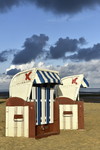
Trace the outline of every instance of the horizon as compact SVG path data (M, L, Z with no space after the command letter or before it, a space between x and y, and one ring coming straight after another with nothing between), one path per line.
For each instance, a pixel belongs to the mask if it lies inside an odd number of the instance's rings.
M89 87L85 88L80 88L79 92L100 92L100 88L92 88L94 87L90 88ZM2 92L9 92L9 88L8 90L0 90L0 94Z

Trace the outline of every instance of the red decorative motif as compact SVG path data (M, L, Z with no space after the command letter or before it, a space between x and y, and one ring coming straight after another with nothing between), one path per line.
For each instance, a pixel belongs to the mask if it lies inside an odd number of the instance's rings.
M30 72L24 75L26 76L25 80L31 80L31 78L29 77L32 72Z
M76 78L72 79L72 84L77 84L76 80L78 79L77 76Z

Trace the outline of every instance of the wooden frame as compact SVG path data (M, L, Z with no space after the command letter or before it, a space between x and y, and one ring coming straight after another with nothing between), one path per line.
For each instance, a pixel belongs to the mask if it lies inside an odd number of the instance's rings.
M84 103L81 101L73 101L72 99L65 97L59 97L54 100L58 101L59 105L66 105L71 104L69 105L77 104L78 106L78 129L84 129Z
M54 123L49 124L37 125L36 124L36 103L34 102L27 102L20 98L16 97L12 97L8 99L6 103L6 108L17 107L24 107L28 106L28 115L29 119L28 124L28 137L36 138L40 138L45 137L51 135L58 134L60 133L59 124L59 104L56 100L56 102L54 102L54 114L53 112L54 116L53 115L54 119ZM23 119L24 122L26 116L23 116L23 114L15 114L17 113L13 114L12 119L15 118L16 120L19 119ZM11 129L10 125L8 129L8 123L6 119L6 136L17 136L14 132L13 135L7 134L7 130L12 130ZM22 132L21 130L24 128L20 128L20 132ZM22 136L20 133L19 136ZM10 113L9 116L11 113L10 111ZM23 135L25 135L24 133Z

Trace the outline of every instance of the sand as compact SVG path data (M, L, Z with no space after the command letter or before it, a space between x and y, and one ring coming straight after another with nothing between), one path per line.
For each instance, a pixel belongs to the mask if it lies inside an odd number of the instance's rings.
M15 137L5 137L5 100L0 100L0 150L100 150L100 103L84 103L85 124L85 129L83 130L66 130L61 131L59 135L55 135L44 138L37 140L33 138L29 138L19 137L21 138Z

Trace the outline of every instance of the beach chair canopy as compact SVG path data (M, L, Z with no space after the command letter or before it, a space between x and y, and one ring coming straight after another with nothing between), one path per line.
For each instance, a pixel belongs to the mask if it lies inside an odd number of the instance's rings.
M89 87L89 84L85 77L83 79L80 87L83 88Z
M83 74L78 75L68 76L61 79L62 85L58 85L56 88L56 97L61 97L59 96L67 97L75 101L77 98L79 94L79 91L80 87L84 87L85 88L89 86L89 84L87 80L85 78Z
M50 84L54 85L57 84L61 84L59 75L57 71L44 69L34 68L31 69L26 71L25 71L17 73L12 79L10 85L9 91L10 95L10 97L19 97L24 99L25 100L29 100L31 91L32 90L32 86L35 85L40 85L42 86L44 84Z
M49 83L60 84L60 79L58 73L54 72L46 71L41 70L37 70L35 78L33 83L36 84L42 84Z

